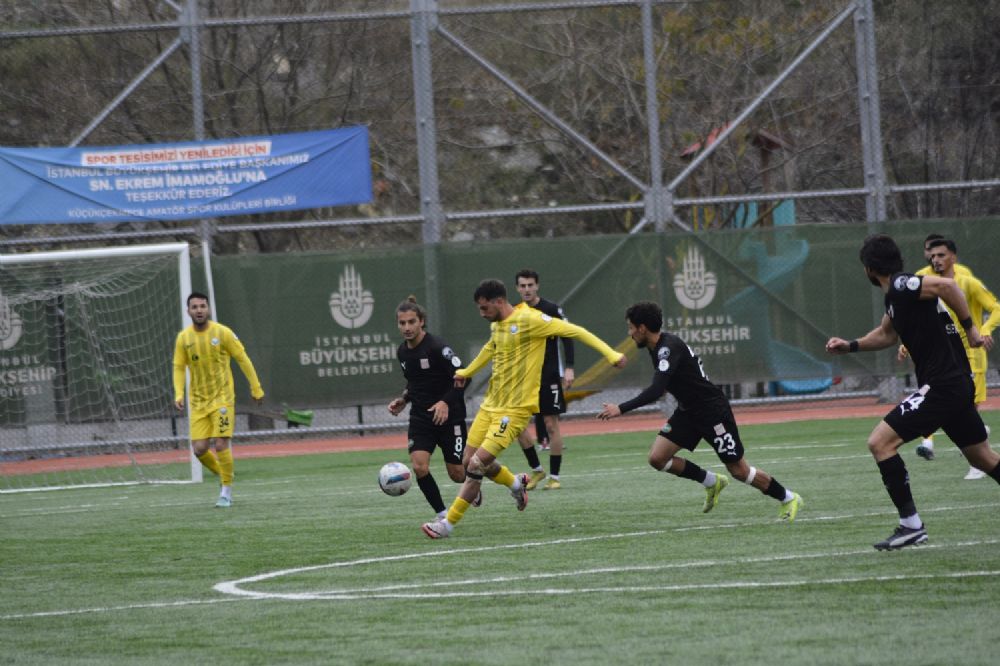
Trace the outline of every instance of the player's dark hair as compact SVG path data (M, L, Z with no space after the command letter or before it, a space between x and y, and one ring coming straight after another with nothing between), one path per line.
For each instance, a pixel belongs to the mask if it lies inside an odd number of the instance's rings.
M189 294L187 298L186 304L189 305L192 299L201 299L207 301L208 303L209 299L207 295L200 292L194 291Z
M860 250L859 255L862 264L877 275L888 276L892 275L903 270L903 261L901 253L897 244L891 237L885 234L872 234L866 238Z
M534 279L536 284L540 284L539 274L534 270L525 268L517 272L515 276L515 283L521 278Z
M634 304L626 310L626 319L636 327L644 325L649 332L656 333L661 330L663 320L662 309L656 303L647 301L642 301Z
M480 299L491 300L499 298L507 299L507 291L503 282L498 279L485 279L480 282L473 294L473 300L477 303Z
M937 233L930 233L925 239L924 243L925 247L932 241L946 238L942 235Z
M940 238L929 242L926 249L933 249L937 247L944 246L953 253L957 254L957 247L953 240L948 239Z
M423 325L426 326L426 311L417 301L415 295L410 295L396 307L397 314L404 312L414 312Z

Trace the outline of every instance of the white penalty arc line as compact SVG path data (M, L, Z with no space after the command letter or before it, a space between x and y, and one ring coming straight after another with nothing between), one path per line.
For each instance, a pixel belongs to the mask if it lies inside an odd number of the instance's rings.
M281 570L217 584L213 588L219 592L244 598L296 600L338 600L396 598L423 598L474 597L492 594L502 595L538 593L539 589L515 591L505 590L492 590L488 592L402 592L408 589L427 590L444 587L535 581L544 579L658 571L670 569L741 564L770 563L819 558L824 559L877 554L871 549L754 557L732 558L728 560L699 560L690 562L598 568L478 579L393 585L384 587L312 592L262 592L244 589L243 585L326 569L342 568L424 557L435 557L513 548L523 548L595 540L647 535L667 532L658 531L558 540L477 548L459 549L355 560ZM728 587L746 588L790 585L831 584L866 581L893 580L897 577L868 577L769 582L756 581L678 585L631 586L588 588L564 588L565 592L585 592L674 591ZM1000 544L999 539L940 545L928 545L921 548L967 547ZM996 576L999 571L960 571L962 576ZM901 579L932 577L938 578L955 577L953 573L905 576Z
M732 559L728 560L686 562L626 567L604 567L583 571L557 572L516 577L497 577L488 581L452 581L390 586L357 590L346 590L317 593L263 593L240 589L237 585L311 571L409 559L569 543L663 533L667 530L660 530L496 546L458 549L354 560L278 571L215 585L215 590L233 595L225 598L194 600L184 600L0 615L0 621L140 610L173 608L244 601L293 600L436 599L463 597L532 594L619 593L651 591L667 592L706 589L742 589L846 584L863 582L991 577L1000 575L1000 571L985 570L931 574L834 578L813 580L804 579L788 581L738 581L718 583L541 589L536 587L526 590L495 590L480 592L406 592L401 590L428 588L487 582L497 583L580 576L584 574L623 573L710 566L738 563L761 563L870 554L877 554L871 550L863 550ZM978 546L1000 544L1000 539L941 545L924 545L920 549Z

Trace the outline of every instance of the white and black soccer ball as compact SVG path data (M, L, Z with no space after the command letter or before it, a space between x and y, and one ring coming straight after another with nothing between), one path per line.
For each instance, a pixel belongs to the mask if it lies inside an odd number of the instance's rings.
M391 462L386 464L380 469L378 477L379 485L380 489L389 496L399 496L404 494L410 489L412 482L412 475L411 471L405 464L398 462Z

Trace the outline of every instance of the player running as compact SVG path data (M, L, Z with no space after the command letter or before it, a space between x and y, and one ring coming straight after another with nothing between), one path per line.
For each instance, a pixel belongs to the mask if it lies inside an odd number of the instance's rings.
M456 483L464 483L465 475L462 459L467 436L464 388L455 386L453 379L454 372L463 366L461 360L444 340L426 331L426 312L411 295L396 308L397 326L404 340L397 349L397 357L407 383L403 393L389 403L388 410L394 415L400 414L409 402L411 406L408 431L408 451L418 487L439 518L443 518L446 512L439 488L429 468L430 457L436 447L440 447L449 477Z
M693 451L702 439L709 442L734 478L754 487L781 503L779 518L792 523L803 503L801 496L789 490L763 470L749 465L744 457L744 449L730 404L721 389L708 379L700 359L680 337L662 330L662 310L655 302L638 302L627 309L626 314L629 335L639 348L647 348L654 368L652 384L634 398L618 405L605 403L598 418L608 420L660 399L667 391L677 399L678 407L657 435L651 448L648 461L654 469L698 482L706 488L706 497L702 512L707 513L715 507L721 493L729 484L728 476L707 470L676 454L682 449Z
M883 349L902 341L913 360L919 389L905 399L878 423L868 438L868 447L876 461L885 487L899 515L899 525L889 537L874 544L877 550L892 550L927 542L928 534L916 508L905 463L897 450L904 444L940 427L960 449L971 464L983 470L1000 484L1000 456L989 447L986 429L974 402L974 387L967 358L955 323L940 302L951 308L965 332L971 348L983 346L983 339L972 317L964 295L954 280L935 276L919 276L904 272L902 256L894 240L884 233L867 237L860 251L860 258L869 281L884 293L885 314L878 326L859 339L847 340L833 336L825 346L831 355Z

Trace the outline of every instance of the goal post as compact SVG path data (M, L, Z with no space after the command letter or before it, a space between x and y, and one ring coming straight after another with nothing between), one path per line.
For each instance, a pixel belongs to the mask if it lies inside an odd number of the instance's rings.
M191 451L187 420L173 408L172 356L175 335L188 322L185 299L191 291L189 245L185 243L162 244L0 255L0 492L127 484L196 482L201 480L201 467Z

